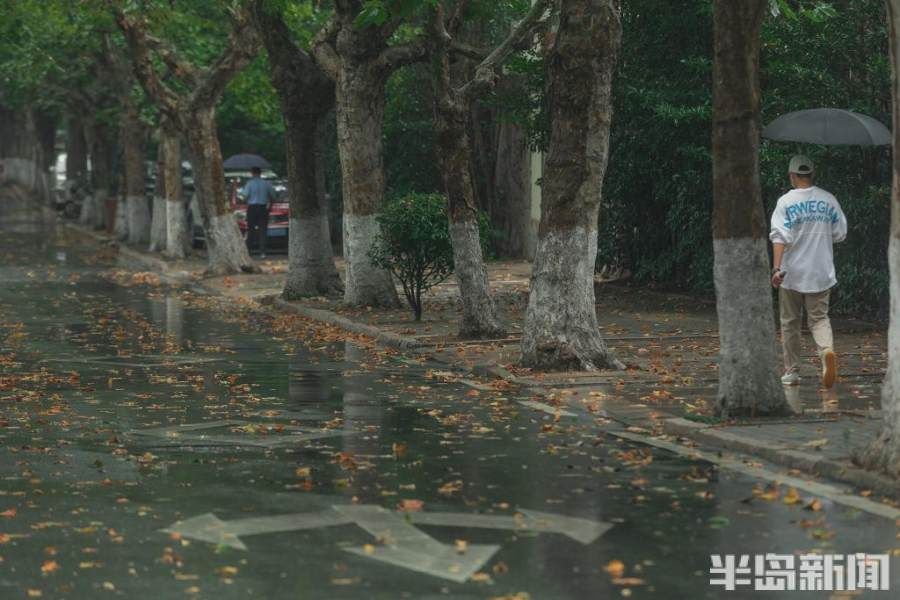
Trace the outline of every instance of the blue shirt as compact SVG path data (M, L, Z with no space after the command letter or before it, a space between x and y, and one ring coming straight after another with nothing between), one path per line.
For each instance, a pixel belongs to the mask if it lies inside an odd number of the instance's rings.
M240 192L241 196L247 198L248 205L266 205L270 199L275 200L275 192L273 186L267 181L259 177L254 177L247 182Z

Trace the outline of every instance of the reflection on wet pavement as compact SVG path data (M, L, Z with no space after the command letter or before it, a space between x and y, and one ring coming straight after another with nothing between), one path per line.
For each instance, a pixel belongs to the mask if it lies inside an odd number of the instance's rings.
M550 599L619 597L719 598L721 591L708 585L710 554L825 552L885 552L897 547L895 523L810 496L795 504L763 492L757 480L705 463L607 437L595 424L546 410L515 391L475 389L429 376L435 366L405 360L286 316L272 317L177 289L112 283L105 273L115 267L111 253L66 236L7 233L0 238L0 266L13 276L0 286L0 476L0 597L96 598L108 595L129 598L513 598ZM621 560L623 572L606 567Z

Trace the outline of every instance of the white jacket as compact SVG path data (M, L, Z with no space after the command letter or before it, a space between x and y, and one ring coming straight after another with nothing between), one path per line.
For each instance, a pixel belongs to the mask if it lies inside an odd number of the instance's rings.
M817 293L832 288L837 282L833 260L833 244L843 241L847 234L847 220L838 202L832 194L816 186L794 189L782 196L778 201L771 220L770 240L774 243L780 243L786 245L780 268L787 273L782 284L784 288L803 293Z

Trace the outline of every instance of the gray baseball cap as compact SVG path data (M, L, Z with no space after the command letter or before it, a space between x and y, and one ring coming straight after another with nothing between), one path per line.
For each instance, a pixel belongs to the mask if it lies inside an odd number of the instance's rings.
M789 173L793 173L801 175L810 175L813 173L814 169L812 161L806 155L796 155L791 158L789 165Z

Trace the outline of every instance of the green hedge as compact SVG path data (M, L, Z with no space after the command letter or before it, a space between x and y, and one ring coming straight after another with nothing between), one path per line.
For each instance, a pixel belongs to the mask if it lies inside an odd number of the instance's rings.
M704 293L712 293L711 211L712 207L710 138L712 33L711 4L708 0L661 2L657 0L631 0L623 5L623 45L614 92L615 109L611 143L612 148L601 214L598 265L613 264L631 270L637 282ZM847 0L841 3L780 1L781 13L767 18L764 28L761 72L764 123L788 111L824 106L854 109L890 123L890 77L882 0ZM787 191L786 164L792 154L800 150L812 156L818 167L817 183L835 193L850 221L849 239L835 249L839 284L833 299L834 312L865 317L883 316L887 305L886 249L889 217L890 155L887 149L802 147L798 145L763 142L760 153L761 178L767 219L780 195Z

